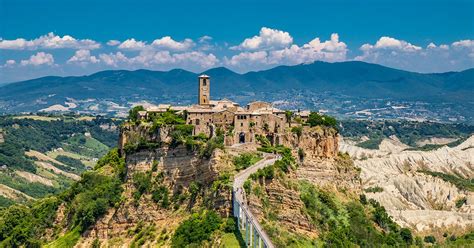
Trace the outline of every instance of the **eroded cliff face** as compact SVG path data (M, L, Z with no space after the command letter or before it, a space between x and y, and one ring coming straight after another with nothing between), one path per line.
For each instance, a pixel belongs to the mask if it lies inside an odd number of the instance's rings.
M313 128L305 127L300 136L293 132L287 132L280 140L282 145L292 148L292 152L297 161L297 168L287 173L270 180L259 179L248 201L251 210L258 219L263 223L270 221L276 225L290 231L290 233L313 239L319 236L319 231L312 223L309 217L303 213L304 204L300 197L299 182L306 181L347 198L357 198L361 190L360 172L354 165L349 156L338 152L338 132L331 128L317 126Z
M341 150L348 153L354 158L356 166L361 168L361 177L365 188L377 186L383 188L383 192L366 193L367 197L376 199L383 205L398 224L409 228L422 235L437 234L437 239L443 239L442 234L445 232L457 234L462 234L474 229L474 193L468 190L460 189L451 183L435 177L419 172L421 170L433 171L468 178L474 178L474 136L471 137L456 147L443 147L430 151L415 151L407 150L408 146L402 143L395 137L383 140L378 150L371 150L358 147L348 141L342 141ZM465 198L466 202L460 207L456 207L456 201Z
M98 220L85 234L76 247L89 247L97 238L103 247L128 247L134 240L138 228L144 229L149 228L156 236L153 241L145 243L151 245L165 246L169 245L170 237L181 221L189 217L189 210L205 206L214 209L223 216L229 216L231 212L231 191L223 186L212 187L213 183L221 173L229 170L230 156L224 151L216 149L210 158L203 158L195 151L187 149L183 144L175 147L169 147L171 128L161 128L151 132L149 126L125 126L120 134L119 147L126 158L127 172L126 180L123 185L124 191L121 196L122 200L116 207L109 210L107 214ZM146 190L137 201L135 195L138 189L134 178L136 174L151 175L151 188L159 186L168 189L169 206L165 207L153 200L153 190ZM143 148L136 151L127 151L126 147L143 141L161 145L151 148ZM189 186L193 183L199 187L198 192L193 195Z
M332 158L336 157L339 150L338 137L338 133L335 129L331 128L323 127L319 126L313 127L308 127L306 126L302 128L301 136L294 132L288 131L279 137L279 143L287 147L289 147L295 150L301 149L305 152L306 158Z

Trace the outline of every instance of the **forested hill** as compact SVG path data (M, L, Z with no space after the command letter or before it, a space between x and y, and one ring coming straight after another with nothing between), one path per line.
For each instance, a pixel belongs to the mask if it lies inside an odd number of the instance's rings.
M118 128L120 121L98 117L82 116L48 116L29 115L25 116L8 116L0 117L0 207L8 206L14 202L23 202L28 201L32 198L39 198L48 194L60 192L67 187L74 181L78 179L80 174L94 167L97 160L117 144Z
M238 100L238 96L265 92L271 98L273 92L293 90L313 91L318 92L327 91L354 97L385 98L415 100L461 102L469 101L474 91L474 68L465 71L435 74L424 74L394 69L374 64L353 61L336 63L317 62L292 66L281 66L268 70L239 74L222 67L202 72L211 76L212 94L214 98L232 95ZM181 102L194 101L196 93L196 79L198 74L178 69L164 72L144 70L129 71L123 70L99 72L88 76L68 77L46 77L20 82L8 84L0 87L0 112L31 111L36 111L55 104L62 104L68 99L87 101L105 99L116 102L148 100Z

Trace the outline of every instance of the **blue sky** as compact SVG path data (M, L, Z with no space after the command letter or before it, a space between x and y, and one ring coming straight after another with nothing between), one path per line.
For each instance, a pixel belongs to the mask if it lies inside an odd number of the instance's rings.
M139 69L168 70L174 68L182 68L194 71L202 71L213 67L224 66L239 72L265 69L284 64L290 65L320 60L332 62L354 60L366 61L412 71L427 72L440 72L465 69L474 67L474 1L469 0L431 1L383 0L269 1L132 1L118 0L112 1L0 0L0 82L8 82L48 75L81 75L107 69Z

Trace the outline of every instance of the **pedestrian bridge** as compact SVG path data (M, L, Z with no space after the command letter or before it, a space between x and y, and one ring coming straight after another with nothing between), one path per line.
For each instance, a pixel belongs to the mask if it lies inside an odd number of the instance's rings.
M268 236L258 222L258 220L253 216L248 207L245 193L243 186L244 182L248 179L250 175L260 169L273 164L282 157L278 155L270 154L265 154L263 159L252 166L242 171L235 176L232 195L233 207L233 216L236 217L239 229L243 236L247 247L266 248L273 248L274 246Z

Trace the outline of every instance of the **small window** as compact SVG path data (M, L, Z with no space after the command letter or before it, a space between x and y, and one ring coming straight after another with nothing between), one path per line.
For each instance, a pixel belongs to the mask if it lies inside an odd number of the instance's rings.
M241 127L243 127L243 123L241 123Z
M202 82L204 83L202 83L204 87L205 86L207 85L207 80L205 79L204 78Z
M200 124L200 120L198 119L195 120L196 125L199 125Z

